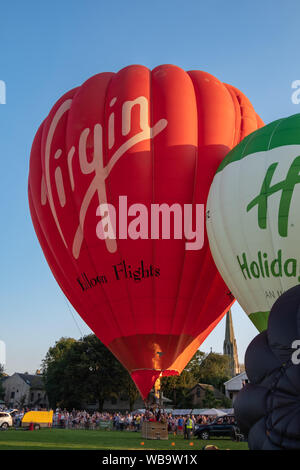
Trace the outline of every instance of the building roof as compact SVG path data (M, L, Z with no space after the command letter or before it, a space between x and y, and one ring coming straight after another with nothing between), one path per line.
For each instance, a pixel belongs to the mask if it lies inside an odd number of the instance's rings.
M199 383L195 384L190 390L189 393L193 391L195 388L199 387L206 390L210 390L213 391L217 389L213 386L214 385L208 384Z
M198 383L196 384L191 388L189 392L192 392L195 388L200 387L204 389L208 389L213 391L214 390L214 386L210 384L206 384Z
M188 395L192 393L194 389L199 387L206 391L208 390L212 392L218 397L222 397L224 396L217 388L210 384L197 383L189 390Z
M224 383L225 388L228 390L234 391L235 390L240 390L242 385L242 382L249 379L248 378L246 373L245 371L241 373L232 378Z
M20 373L15 373L20 377L21 377L23 381L32 388L37 389L44 389L44 387L43 376L39 375L35 375Z

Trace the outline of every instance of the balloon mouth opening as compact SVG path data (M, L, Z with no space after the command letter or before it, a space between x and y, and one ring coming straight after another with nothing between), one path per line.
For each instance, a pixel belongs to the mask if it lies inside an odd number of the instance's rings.
M179 370L172 370L168 369L166 370L144 369L138 369L131 372L131 377L140 393L143 399L146 400L150 392L154 386L157 380L161 377L179 375Z

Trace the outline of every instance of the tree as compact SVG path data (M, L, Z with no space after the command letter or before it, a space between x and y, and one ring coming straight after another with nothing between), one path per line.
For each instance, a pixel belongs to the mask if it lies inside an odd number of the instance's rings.
M23 394L16 403L17 407L20 409L21 409L25 408L26 404L27 397L26 394Z
M54 346L49 348L45 358L42 363L42 370L44 382L50 405L53 408L64 403L70 403L74 406L79 404L80 395L80 391L76 390L70 386L70 381L68 373L69 362L68 359L68 352L72 347L76 341L74 338L62 338L56 342Z
M124 369L125 373L123 379L122 389L124 390L123 397L129 400L129 410L132 411L135 402L139 397L140 395L138 390L136 386L128 372Z
M100 410L102 410L104 402L112 397L117 398L125 381L126 371L119 361L115 357L103 344L95 335L92 334L84 337L81 341L76 344L75 349L77 349L79 357L75 364L72 362L72 369L79 379L78 385L82 385L82 390L86 398L93 401L98 401Z
M162 377L161 382L161 389L164 395L172 400L174 406L180 405L184 406L188 399L188 392L196 383L195 379L192 373L188 370L184 369L181 374L176 376Z
M99 409L102 410L104 401L112 398L116 398L120 395L120 391L125 391L130 401L131 408L138 395L138 391L133 383L131 378L126 370L115 357L101 342L95 335L91 334L84 337L78 341L71 338L63 338L57 342L54 347L50 348L43 362L43 372L46 390L52 407L80 408L83 402L99 402Z
M222 391L224 387L224 383L231 378L228 373L230 360L229 356L221 354L211 352L205 356L203 353L194 359L191 367L191 371L197 383L201 383L210 384Z
M202 406L205 408L231 408L232 404L231 400L227 397L225 396L221 398L216 398L212 390L206 389L205 394L202 402Z
M214 386L222 392L224 387L223 385L230 377L228 376L229 356L215 353L207 354L198 350L182 372L180 376L162 377L162 388L164 395L171 399L175 406L190 406L190 401L189 392L192 387L198 383L210 384ZM207 401L213 402L210 394L207 398ZM214 399L213 403L216 403L216 399L212 393ZM228 404L228 399L225 403Z
M199 368L200 366L207 356L207 354L199 350L198 349L192 358L186 366L184 370L187 371L193 375L196 381L197 381L197 377L199 374Z

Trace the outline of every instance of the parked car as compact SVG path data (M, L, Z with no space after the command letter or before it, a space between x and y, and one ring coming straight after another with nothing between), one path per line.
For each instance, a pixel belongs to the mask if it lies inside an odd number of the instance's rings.
M13 426L13 419L10 413L4 412L0 412L0 428L2 429L6 429Z
M235 440L239 438L240 441L243 437L241 434L234 417L226 415L225 417L221 417L217 418L212 422L208 424L200 424L195 426L194 436L200 439L207 440L213 437L230 437Z

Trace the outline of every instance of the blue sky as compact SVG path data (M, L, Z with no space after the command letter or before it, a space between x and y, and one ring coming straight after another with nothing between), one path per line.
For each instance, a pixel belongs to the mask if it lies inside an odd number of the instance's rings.
M0 21L0 80L5 81L7 90L6 105L0 104L0 137L1 181L0 189L1 219L0 241L1 253L0 287L1 291L0 316L0 340L5 341L7 349L7 373L33 371L38 368L49 347L62 336L78 337L89 332L88 328L67 304L46 263L32 227L27 200L27 183L30 148L37 128L57 99L68 90L80 84L92 75L104 71L116 71L129 64L138 63L152 68L162 63L173 63L187 70L197 69L204 70L239 88L247 95L262 118L267 123L280 117L300 112L300 105L291 103L292 82L300 78L299 35L299 21L300 5L296 0L254 0L250 2L211 0L207 2L200 0L163 0L139 1L65 0L46 2L17 0L1 4ZM241 362L247 346L257 331L237 304L232 310ZM202 349L222 352L225 324L223 320L205 342Z

